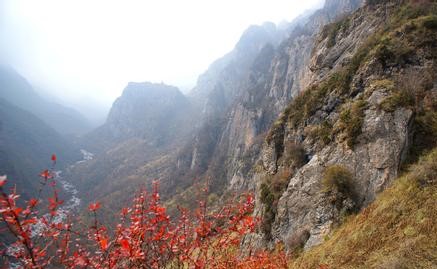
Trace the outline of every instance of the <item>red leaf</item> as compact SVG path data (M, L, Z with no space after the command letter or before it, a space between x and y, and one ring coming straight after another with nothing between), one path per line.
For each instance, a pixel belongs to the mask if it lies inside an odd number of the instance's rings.
M13 210L16 215L18 215L24 210L22 208L18 207Z
M123 239L121 240L120 241L121 246L124 250L129 251L130 251L130 246L128 240L124 239Z
M49 170L45 169L47 170L42 171L39 176L45 178L46 180L52 178L52 176Z
M33 198L31 198L28 202L28 203L30 207L34 207L38 204L38 200Z
M23 223L23 225L32 224L36 224L38 221L34 218L30 218L32 219L25 220Z
M88 208L90 211L95 211L99 209L100 207L100 203L98 202L94 203L91 203Z
M124 216L125 216L129 213L129 209L127 208L122 208L121 214Z
M106 250L108 246L108 242L106 238L101 238L99 242L102 249L102 250Z

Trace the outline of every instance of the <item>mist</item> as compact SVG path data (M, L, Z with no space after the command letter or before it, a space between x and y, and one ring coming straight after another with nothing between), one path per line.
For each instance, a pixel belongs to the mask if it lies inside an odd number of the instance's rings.
M295 0L243 1L199 1L195 0L179 1L134 1L76 0L78 1L52 0L29 1L23 0L0 0L0 62L11 66L27 79L44 96L74 107L88 116L106 112L129 81L141 81L162 82L179 87L182 91L187 92L195 85L198 75L205 71L212 62L232 49L245 29L252 24L260 24L267 20L278 23L284 20L289 21L306 10L321 7L323 0L299 1Z

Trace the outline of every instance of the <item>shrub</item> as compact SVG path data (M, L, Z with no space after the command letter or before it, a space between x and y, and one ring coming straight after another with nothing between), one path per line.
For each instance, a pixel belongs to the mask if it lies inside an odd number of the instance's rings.
M414 128L414 134L410 149L403 164L403 168L408 167L408 165L417 161L421 155L427 152L431 149L437 146L437 112L434 110L427 110L420 113L415 117L413 124Z
M342 194L349 198L353 198L353 186L354 181L352 173L348 169L343 166L339 165L333 165L326 168L322 181L322 183L325 192L337 192Z
M422 186L427 186L437 183L437 151L434 150L425 157L421 158L418 163L410 168L410 178L417 182Z
M378 47L375 53L375 58L379 60L384 68L387 67L390 62L393 62L396 57L396 55L388 45L384 44L383 44L379 46Z
M305 150L301 144L296 143L292 141L288 141L285 146L285 152L283 157L284 161L284 163L293 168L299 168L305 164L307 160Z
M356 143L357 137L361 134L362 130L362 125L364 121L364 111L367 105L367 102L363 100L358 100L350 105L350 107L347 107L341 111L339 120L339 125L341 130L345 132L347 145L352 149Z
M252 216L254 200L252 195L243 195L232 202L214 210L207 208L207 187L200 188L203 194L198 209L192 212L181 207L179 217L174 219L169 216L165 207L161 204L158 191L158 184L154 183L152 191L141 190L134 198L133 205L122 210L118 224L112 228L105 225L100 221L101 210L98 202L90 204L88 208L92 221L91 226L77 221L74 216L61 217L65 212L60 207L62 203L55 188L57 179L52 169L41 172L41 187L50 186L53 191L53 196L48 198L47 203L38 197L22 202L14 187L10 192L5 190L6 176L0 176L0 206L2 237L7 234L7 241L0 244L0 268L20 267L24 268L179 268L287 268L287 259L283 251L271 255L267 252L248 250L243 259L239 247L244 236L254 231L257 220ZM46 205L49 214L42 213Z
M396 77L395 85L396 87L392 90L392 94L388 97L381 103L380 108L387 112L391 112L395 111L398 107L407 107L420 112L420 104L423 100L426 94L425 92L433 87L433 81L431 71L427 69L418 71L416 70L408 70L405 74L401 74Z
M350 23L350 19L348 15L345 17L341 18L335 22L332 23L325 26L322 30L322 38L328 38L327 45L328 49L329 48L333 47L336 43L336 38L339 32L344 30L348 28Z
M387 112L392 112L401 107L406 107L413 106L415 102L415 98L413 92L410 90L408 90L401 89L396 91L391 95L383 100L383 101L380 105L381 109L382 109Z
M271 226L275 219L277 211L277 205L280 198L286 189L288 185L291 176L291 172L288 168L286 169L282 169L275 174L276 175L266 177L261 184L260 189L260 199L264 207L263 216L261 224L261 228L264 234L267 238L271 238Z
M325 145L329 144L332 140L332 126L328 121L324 121L320 124L315 126L310 126L307 131L307 135L312 139L316 141L321 141L323 145Z

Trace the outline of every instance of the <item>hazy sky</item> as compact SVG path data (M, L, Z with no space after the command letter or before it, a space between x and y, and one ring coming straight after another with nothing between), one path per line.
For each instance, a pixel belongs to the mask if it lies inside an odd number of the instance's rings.
M210 63L232 49L242 33L250 24L259 24L265 21L279 22L283 20L289 20L306 10L320 5L321 0L222 0L218 1L198 0L118 0L0 0L0 60L7 61L35 85L63 98L68 98L73 104L85 100L94 100L109 105L121 92L128 81L144 81L163 82L181 87L186 90L194 85L198 75L205 71Z

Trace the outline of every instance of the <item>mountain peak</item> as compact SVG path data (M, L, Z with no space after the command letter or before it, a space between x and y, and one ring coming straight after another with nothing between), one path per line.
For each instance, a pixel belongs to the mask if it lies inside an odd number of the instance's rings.
M123 92L122 97L132 96L149 98L147 97L157 97L161 96L164 97L168 97L168 95L178 95L182 96L183 95L178 88L173 86L167 85L163 83L139 82L129 82L125 88Z

